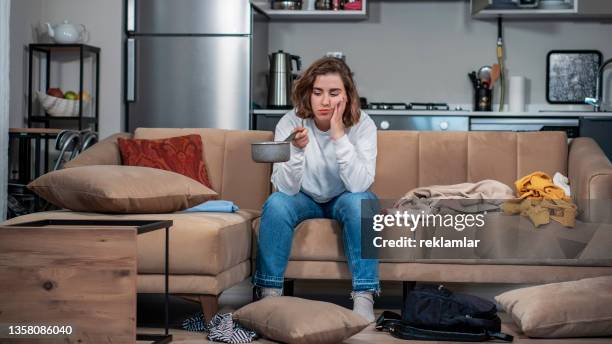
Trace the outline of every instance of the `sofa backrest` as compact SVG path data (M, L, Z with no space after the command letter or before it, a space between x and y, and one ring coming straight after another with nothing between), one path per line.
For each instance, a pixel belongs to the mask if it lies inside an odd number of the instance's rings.
M233 200L240 208L260 209L270 193L270 186L271 164L253 162L251 158L251 143L256 142L273 140L273 133L266 131L247 131L199 128L183 128L179 129L171 128L137 128L134 134L135 139L158 139L193 134L198 134L202 137L203 145L204 159L212 188L219 193L220 199Z
M557 171L567 175L568 148L566 134L562 132L431 132L406 131L378 131L378 152L376 174L373 190L380 199L397 199L413 188L420 186L475 182L485 179L494 179L509 185L514 191L514 182L521 177L535 171L542 171L552 176Z

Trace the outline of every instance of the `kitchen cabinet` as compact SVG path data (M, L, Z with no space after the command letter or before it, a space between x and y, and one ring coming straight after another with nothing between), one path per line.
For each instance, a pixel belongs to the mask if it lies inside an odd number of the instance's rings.
M612 161L612 117L604 118L606 117L585 117L580 119L580 136L593 138L597 142L608 158Z
M471 0L471 13L474 18L496 18L500 16L504 17L521 18L585 18L612 17L612 1L608 0L540 0L538 8L518 8L508 0Z
M251 2L253 5L264 13L272 20L278 19L285 20L300 20L305 21L314 20L312 21L323 20L335 21L342 20L362 20L367 19L367 0L362 0L362 10L342 10L338 11L328 10L308 10L306 9L309 2L314 0L307 0L303 1L302 10L275 10L270 8L271 1L256 0Z
M275 131L276 125L283 115L290 110L256 110L253 116L253 130Z

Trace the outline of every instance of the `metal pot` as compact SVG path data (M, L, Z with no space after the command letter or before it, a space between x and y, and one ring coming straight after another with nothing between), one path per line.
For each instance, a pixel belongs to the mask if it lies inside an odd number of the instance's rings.
M271 141L255 143L252 143L252 159L256 162L284 162L289 160L290 156L290 147L289 145L298 133L297 131L293 131L285 140L281 141ZM302 128L304 124L302 119Z
M301 0L279 1L274 0L273 2L272 0L272 9L283 10L301 10L302 6L302 2Z
M332 0L316 0L315 5L315 9L318 10L331 10L333 9L333 5Z
M268 162L285 162L289 160L290 156L290 141L267 141L265 142L252 143L251 145L252 161L263 163Z

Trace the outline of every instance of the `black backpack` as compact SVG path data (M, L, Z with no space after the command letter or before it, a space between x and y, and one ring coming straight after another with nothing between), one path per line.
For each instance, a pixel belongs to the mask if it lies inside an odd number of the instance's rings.
M492 302L473 295L454 293L441 285L419 285L409 292L402 307L402 316L392 312L386 311L379 317L376 323L376 330L388 330L393 336L404 339L450 341L468 341L472 342L496 339L507 341L512 341L514 337L500 332L501 328L501 320L497 315L496 305Z

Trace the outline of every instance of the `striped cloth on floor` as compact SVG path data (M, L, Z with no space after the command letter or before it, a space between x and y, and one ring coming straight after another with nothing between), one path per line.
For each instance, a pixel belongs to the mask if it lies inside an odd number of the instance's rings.
M190 331L195 331L208 332L208 339L213 341L233 344L244 343L249 343L258 338L258 335L253 331L240 326L237 322L233 321L231 313L218 314L214 316L212 320L207 324L206 324L203 313L199 312L193 316L183 321L183 329Z
M184 320L182 324L183 329L188 330L186 331L203 332L207 332L207 324L206 324L204 316L202 312L197 312L199 313L196 313L192 316Z

